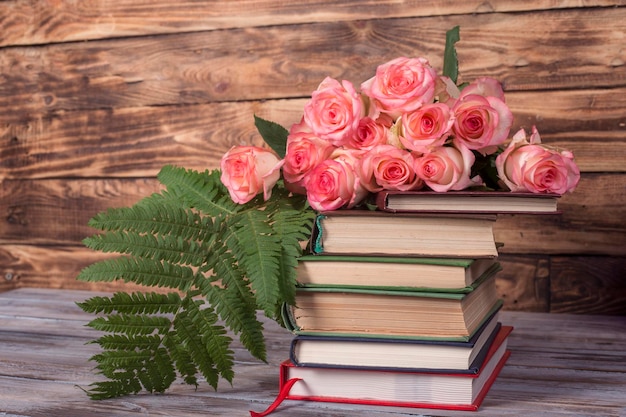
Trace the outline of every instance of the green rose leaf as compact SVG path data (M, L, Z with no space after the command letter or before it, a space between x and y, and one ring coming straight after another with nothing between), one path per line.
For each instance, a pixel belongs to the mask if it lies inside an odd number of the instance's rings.
M263 119L255 115L254 117L255 121L255 125L258 131L264 140L270 147L270 148L276 152L281 159L285 157L286 151L286 144L289 131L282 126L274 122Z
M458 76L458 60L455 45L460 39L460 29L458 25L446 32L446 43L444 53L443 75L449 77L456 85Z

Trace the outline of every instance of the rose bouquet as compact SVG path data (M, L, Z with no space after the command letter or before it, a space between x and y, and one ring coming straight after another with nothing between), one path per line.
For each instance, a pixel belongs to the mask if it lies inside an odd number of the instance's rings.
M580 173L571 152L543 145L534 125L529 140L523 128L508 140L514 117L506 104L502 85L495 79L484 77L463 86L457 86L455 79L445 75L438 75L425 58L400 57L380 65L373 76L360 85L360 93L350 81L340 81L330 78L324 79L305 105L302 119L282 134L287 147L284 157L264 148L239 146L233 148L224 155L221 162L221 179L235 202L246 203L262 191L265 198L269 198L273 185L279 180L281 168L286 188L294 193L304 194L312 208L319 211L352 208L364 202L369 194L384 190L416 190L427 189L438 192L456 191L476 187L517 192L550 193L562 194L573 190L579 181Z
M432 190L445 193L475 187L515 192L564 193L573 190L580 177L572 153L543 145L535 127L528 138L523 130L508 139L513 119L500 84L488 77L457 87L457 63L454 44L458 39L458 27L448 32L443 73L439 76L425 58L397 58L379 66L373 76L357 88L350 82L326 78L312 94L300 119L288 129L269 121L255 117L257 129L269 147L235 146L221 158L220 170L200 172L165 165L157 177L165 188L127 208L110 209L95 216L88 224L101 232L84 240L87 247L104 252L117 252L122 256L97 262L83 269L77 279L92 282L122 280L160 291L119 292L110 297L94 297L78 304L84 311L100 315L87 325L106 334L93 341L104 351L92 357L98 372L108 379L93 383L87 394L98 400L147 390L161 393L178 378L197 386L199 374L215 389L220 378L232 382L234 359L232 335L255 357L266 360L266 347L258 311L282 324L281 307L295 303L296 267L303 250L301 243L309 239L317 211L368 207L368 197L381 190Z

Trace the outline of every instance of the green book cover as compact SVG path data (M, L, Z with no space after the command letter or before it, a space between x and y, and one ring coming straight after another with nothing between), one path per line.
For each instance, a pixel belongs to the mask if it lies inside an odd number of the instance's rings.
M426 264L457 267L465 269L469 268L475 260L471 259L451 258L423 258L401 257L356 256L330 255L318 256L320 255L305 255L299 258L299 261L314 262L345 262L403 264L407 265L414 264ZM363 285L329 284L307 284L297 283L298 287L304 289L308 288L315 289L325 288L332 289L357 290L361 289L366 290L372 290L418 292L467 293L473 290L478 284L501 270L502 268L499 262L493 262L471 285L455 288L443 288L419 286Z
M331 292L338 293L339 292L350 293L348 292L377 295L386 295L435 298L444 298L461 300L487 280L494 276L497 271L493 270L489 274L484 274L470 285L466 288L470 290L461 292L455 291L438 291L434 288L401 290L402 287L392 287L391 289L383 286L373 288L371 287L366 288L342 286L330 286L298 287L297 291L324 292Z
M304 255L297 259L301 261L317 261L321 262L336 261L370 262L375 263L381 262L390 263L417 264L432 264L468 268L474 261L474 259L464 258L443 258L413 257L370 256L329 255L320 256L318 255Z

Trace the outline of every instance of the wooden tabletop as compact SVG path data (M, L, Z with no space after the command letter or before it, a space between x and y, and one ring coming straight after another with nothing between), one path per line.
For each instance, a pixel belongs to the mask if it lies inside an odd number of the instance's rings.
M292 335L272 322L265 323L270 363L265 364L254 359L242 348L236 347L236 365L233 386L223 381L215 392L204 381L197 389L178 382L165 394L139 394L111 400L95 401L89 399L82 390L98 378L93 371L94 364L87 359L100 350L98 346L85 343L95 338L95 332L84 325L94 317L83 312L73 303L92 297L94 292L24 288L0 294L0 416L26 417L100 417L163 416L177 417L248 416L249 410L262 411L273 401L277 393L278 365L286 357ZM501 322L516 327L508 342L512 355L477 413L469 413L473 416L626 416L626 317L563 315L504 311ZM468 413L405 408L377 407L293 401L284 402L272 416L280 417L341 416L460 416Z

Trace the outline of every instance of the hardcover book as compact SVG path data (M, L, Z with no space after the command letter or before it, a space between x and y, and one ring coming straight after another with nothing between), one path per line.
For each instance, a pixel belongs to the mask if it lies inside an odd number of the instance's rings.
M444 372L477 373L484 362L487 352L501 325L498 321L499 314L495 312L467 342L419 340L409 339L299 335L291 340L290 359L296 366L358 368L373 368L399 370L424 370Z
M393 214L380 211L360 210L339 210L331 212L325 212L318 215L313 229L311 246L313 253L331 255L366 255L467 258L497 257L498 253L492 229L497 216L481 215L435 215Z
M502 268L495 258L466 259L458 258L426 258L406 257L306 255L299 258L296 270L296 281L299 286L308 287L324 286L329 287L362 288L373 288L393 290L417 290L443 292L447 291L460 292L468 292L472 289L471 284L479 279L484 275L491 274Z
M557 200L561 195L556 194L526 193L520 193L493 191L452 191L443 193L427 191L407 191L386 190L376 193L375 202L380 210L396 213L461 213L522 214L537 214L558 213Z
M377 337L400 337L420 339L459 340L467 341L477 331L480 326L502 303L497 294L495 286L495 273L474 284L475 288L468 293L368 290L324 287L296 289L296 306L285 306L285 323L295 334L342 335L349 335Z
M507 348L508 337L512 330L511 326L502 326L490 348L483 366L474 374L452 372L448 373L430 372L412 372L370 369L298 367L289 361L282 362L280 370L280 390L285 399L376 405L463 410L477 410L503 367L510 354Z

